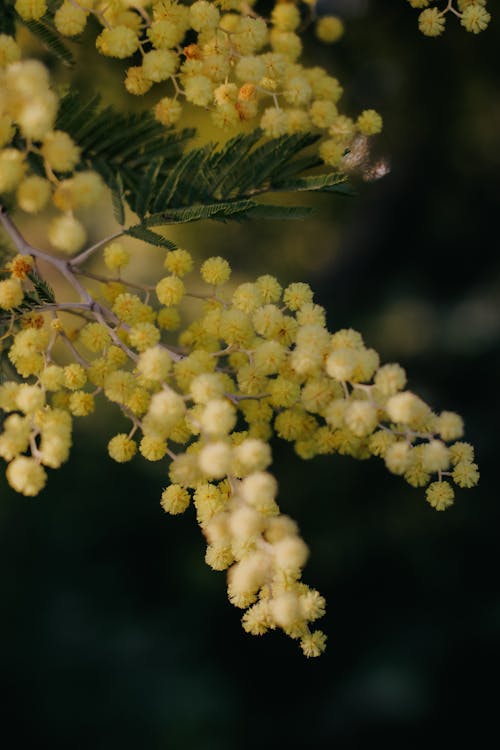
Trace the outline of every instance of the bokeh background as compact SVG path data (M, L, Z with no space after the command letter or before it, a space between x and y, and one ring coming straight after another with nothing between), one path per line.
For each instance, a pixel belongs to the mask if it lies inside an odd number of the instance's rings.
M337 74L346 84L345 108L354 112L371 105L383 113L386 129L375 146L374 158L388 157L391 173L375 183L359 181L357 198L316 197L317 216L299 225L186 227L178 238L201 257L221 252L230 256L240 276L273 271L286 280L311 281L333 328L356 326L386 361L399 361L408 369L409 385L438 409L454 409L465 415L468 439L476 445L483 478L477 490L458 491L456 505L444 514L433 512L423 495L387 473L380 461L359 462L336 456L301 463L288 445L274 445L282 508L297 519L312 551L304 578L328 597L328 612L321 625L330 638L328 652L319 660L305 660L293 641L272 633L260 639L246 635L226 598L224 575L211 572L203 563L204 543L192 513L168 518L157 504L166 470L137 459L124 468L106 457L106 441L122 424L110 412L78 423L72 461L51 476L48 489L36 500L16 496L2 481L0 511L0 656L3 688L3 734L11 724L18 746L110 750L177 748L361 747L374 742L410 747L479 739L496 724L500 621L497 460L499 442L500 276L498 249L500 142L499 64L500 18L495 15L489 30L476 38L453 24L439 41L418 34L415 13L403 0L333 2L345 15L348 34L334 49L308 40L307 57ZM114 91L111 79L88 77L81 84ZM86 51L89 72L95 60L89 47Z

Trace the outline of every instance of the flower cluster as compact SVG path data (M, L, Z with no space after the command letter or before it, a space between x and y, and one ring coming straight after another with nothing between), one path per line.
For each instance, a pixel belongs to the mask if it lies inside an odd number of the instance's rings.
M74 213L99 201L104 188L100 177L82 164L79 144L57 126L58 101L41 62L21 59L21 51L14 38L0 33L0 222L18 252L3 267L0 282L0 322L3 332L0 455L7 463L6 477L13 490L32 498L45 487L48 469L57 469L69 458L73 419L90 415L102 400L113 402L130 423L130 429L110 437L108 456L124 464L138 453L151 462L165 461L168 483L161 496L162 508L177 515L192 506L207 542L206 563L215 570L227 570L229 600L243 612L243 629L256 636L277 628L298 641L306 657L318 656L325 648L326 636L313 625L326 611L323 597L300 580L309 553L294 521L279 510L277 480L271 472L271 438L289 441L302 459L335 453L362 459L379 457L391 473L401 476L413 487L424 487L428 503L439 512L453 504L454 487L473 487L480 479L471 444L464 442L462 418L452 412L437 413L406 386L406 374L398 364L380 364L378 355L355 330L327 331L325 310L314 302L312 289L302 281L283 287L274 276L262 275L252 282L233 283L228 261L214 256L196 268L193 256L183 248L166 252L162 277L147 285L125 278L133 247L124 244L125 227L85 250L86 232ZM79 36L92 13L102 27L95 45L104 56L131 60L124 81L129 94L142 95L157 83L172 88L155 106L156 120L171 127L182 117L184 101L211 111L215 123L223 128L260 126L267 137L318 130L327 135L318 147L322 160L337 169L345 168L361 142L382 130L381 116L370 108L353 120L337 111L342 85L320 67L308 68L298 63L302 48L299 30L315 21L318 39L335 43L344 30L336 17L315 18L313 5L277 1L268 20L256 14L253 3L241 0L132 2L128 0L64 0L55 12L54 25L63 36ZM439 12L428 0L409 0L423 10L419 24L426 34L437 35L444 25L444 13L454 12L469 31L482 30L490 19L483 1L458 0ZM51 202L60 213L48 224L47 237L61 258L27 243L5 207L7 201L30 215L41 211ZM15 0L16 11L25 21L40 20L47 11L47 0ZM48 267L70 285L74 295L66 301L53 294L41 271ZM100 254L105 272L88 265Z
M320 156L329 166L337 167L356 136L368 137L379 133L382 127L382 117L372 109L364 110L356 120L340 113L337 106L344 90L338 80L319 67L307 67L299 63L302 51L301 32L314 22L317 36L324 43L334 43L343 35L343 24L337 16L316 17L314 6L290 2L277 2L268 19L261 17L253 8L254 3L241 0L197 0L189 6L175 0L133 3L126 0L102 1L64 0L53 17L56 28L64 36L75 37L83 31L91 13L103 27L95 42L101 55L132 61L125 73L125 87L130 94L141 96L157 84L170 87L170 93L158 99L154 111L156 119L167 126L179 123L185 103L210 111L214 124L223 129L237 129L260 126L268 137L318 130L326 137L320 148ZM45 0L17 0L16 9L24 19L39 18L46 10Z
M58 106L58 98L50 85L49 75L45 66L37 60L21 60L21 51L13 37L0 34L0 194L14 194L19 208L32 215L41 211L51 202L60 212L48 225L48 238L55 249L72 254L84 245L86 238L85 228L75 216L75 211L96 204L102 194L104 185L97 172L81 169L79 148L66 132L55 128Z
M444 32L447 15L451 14L457 17L465 30L472 33L477 34L485 30L489 24L491 16L486 7L486 0L455 0L448 0L440 2L436 0L407 0L412 7L421 10L418 21L420 31L426 36L435 37L439 36Z
M279 511L277 482L271 471L270 439L275 436L292 443L298 455L307 460L317 455L337 453L358 458L381 457L390 471L416 487L426 487L427 501L439 511L453 503L453 484L471 488L479 479L471 445L462 441L463 420L453 412L438 413L407 388L405 371L397 364L380 365L378 353L365 345L359 332L349 329L330 333L325 326L325 310L314 302L311 287L298 281L283 288L274 276L262 275L252 282L232 284L230 264L220 256L207 259L196 272L191 254L182 248L165 253L165 274L153 285L143 287L122 277L131 255L120 241L104 246L104 265L118 276L99 275L82 267L85 253L63 263L22 242L6 212L1 219L22 252L9 263L9 276L0 282L0 307L12 321L6 337L12 376L0 386L0 408L7 414L0 440L0 455L8 462L7 478L13 489L34 497L46 484L46 467L57 468L69 456L72 418L89 415L102 397L114 403L131 422L130 431L114 435L108 443L108 454L117 462L129 462L138 451L148 461L167 461L169 482L160 502L167 513L180 514L192 503L207 543L206 561L214 570L228 570L228 597L235 606L245 610L242 621L245 631L257 635L276 628L299 640L305 656L318 656L325 647L325 635L310 626L324 614L325 600L300 580L309 553L294 521ZM36 314L23 315L20 308L38 259L42 257L71 279L82 301L41 304ZM190 320L183 309L186 300L199 304L198 314ZM69 330L62 313L71 313L79 324ZM87 287L97 282L99 291L91 293Z

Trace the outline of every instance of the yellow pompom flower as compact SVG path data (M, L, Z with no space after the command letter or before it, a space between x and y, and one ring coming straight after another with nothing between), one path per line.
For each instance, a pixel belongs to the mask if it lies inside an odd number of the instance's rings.
M299 58L302 52L302 42L300 38L296 33L288 31L282 31L275 28L270 31L269 39L273 52L281 55L289 61L294 62Z
M161 304L168 307L177 305L183 298L185 291L185 286L181 279L177 276L172 275L161 279L156 286L156 294Z
M324 16L317 21L315 30L317 38L321 41L329 44L337 42L344 35L344 25L341 19L336 16Z
M264 77L265 71L265 63L258 57L251 55L249 56L244 56L238 59L235 70L236 75L241 81L253 83L257 83Z
M386 466L390 472L399 475L404 474L408 467L410 462L410 446L405 441L398 441L388 446L385 452L385 462Z
M9 192L15 189L23 177L26 170L26 165L24 155L16 149L5 149L0 152L0 193Z
M182 277L189 273L192 270L194 261L190 253L184 249L179 248L175 250L167 252L164 263L165 268L172 274L176 276Z
M57 217L52 220L48 229L48 237L51 244L57 249L68 254L73 254L82 248L86 239L86 233L82 224L72 215L68 214Z
M125 404L132 394L136 386L136 380L130 372L122 370L117 370L107 375L104 380L104 391L106 396L110 401L122 404Z
M461 25L468 31L477 34L485 30L489 24L491 17L490 13L478 2L473 2L466 7L463 11L461 21Z
M121 242L113 242L104 248L104 261L106 266L111 270L117 270L127 265L130 260L130 254Z
M194 402L198 404L205 404L214 399L220 399L224 394L226 384L223 378L217 373L203 373L193 378L189 387L190 394Z
M141 354L138 361L137 366L138 371L147 379L152 381L161 382L166 380L171 370L172 364L172 359L167 350L156 345L151 348L146 348Z
M0 34L0 68L3 68L10 64L19 60L21 56L21 50L14 38L5 34Z
M132 325L139 320L143 304L138 296L127 292L120 292L123 287L121 286L116 289L119 292L115 299L113 305L113 311L121 321L129 325Z
M134 54L137 50L139 46L139 39L137 33L132 29L124 25L118 25L113 28L105 28L96 39L96 47L100 53L106 56L122 59L126 58Z
M77 390L82 388L87 380L86 371L79 363L72 363L64 368L63 378L64 386L71 390Z
M206 260L202 265L200 270L203 280L208 284L217 286L225 283L229 280L231 273L231 269L227 260L219 256L215 256Z
M214 437L227 435L235 426L237 417L235 408L228 400L220 398L209 400L205 406L199 417L199 425L204 434Z
M411 424L417 420L422 418L429 412L429 407L419 397L408 391L406 391L390 397L385 406L386 411L390 419L396 423Z
M263 304L277 303L280 300L282 292L282 287L276 278L271 275L262 275L256 279L256 284L262 297Z
M139 451L148 461L159 461L166 455L167 449L165 441L146 436L144 436L139 445Z
M325 100L315 100L312 104L309 110L309 115L312 122L315 126L324 129L329 128L335 121L338 115L337 107L333 102Z
M326 372L333 378L342 382L348 381L353 377L358 361L356 351L348 348L340 348L331 353L328 357L325 364Z
M12 277L24 281L33 270L34 261L32 257L27 255L16 255L12 260L7 263L7 267L10 272Z
M288 121L287 114L284 110L280 110L275 107L270 107L265 109L260 121L260 126L267 137L276 138L286 134L288 127Z
M151 323L147 322L140 322L133 326L128 333L130 345L140 352L143 352L148 349L155 346L160 341L160 332L158 328Z
M326 649L326 636L323 632L318 630L312 633L309 633L301 638L300 645L305 657L312 658L320 656Z
M80 342L90 351L96 353L101 352L111 341L110 335L108 329L103 325L99 323L88 323L80 330L79 337Z
M147 411L150 405L151 399L150 393L145 388L137 387L139 388L134 388L132 392L125 402L125 406L136 416L143 416Z
M377 409L371 404L365 401L353 401L347 406L344 416L344 420L347 427L358 437L364 437L372 433L376 428L378 421Z
M47 5L46 0L16 0L15 5L15 9L24 21L36 21L43 17L47 10Z
M321 142L319 148L319 155L323 162L328 165L333 167L337 167L340 165L346 150L345 144L335 139L328 139Z
M15 278L11 278L0 281L0 308L6 310L10 310L20 305L24 295L22 286L20 280Z
M438 440L432 440L421 447L422 465L423 469L428 473L434 473L440 471L444 471L448 469L450 461L449 451L445 444Z
M283 296L283 302L291 311L297 311L305 305L311 303L313 299L313 292L308 284L301 282L297 282L289 285L285 290Z
M130 66L127 70L124 82L125 87L128 92L129 93L136 96L142 96L152 87L153 81L149 80L145 75L142 66Z
M265 442L261 440L253 438L246 438L234 449L233 456L235 463L238 469L238 475L243 476L256 472L263 471L268 468L272 461L270 446Z
M436 37L441 35L444 31L446 19L444 13L440 12L438 8L427 8L420 13L418 23L420 31L425 35L431 37Z
M137 450L137 446L135 442L124 433L120 433L113 437L108 444L108 452L111 458L117 462L122 463L130 461L134 456Z
M214 29L218 26L220 17L219 11L214 4L205 0L197 0L189 7L189 21L191 26L194 30L199 32L208 30L209 29Z
M359 116L356 122L357 127L362 134L368 136L376 135L382 131L383 123L381 115L371 108L363 111Z
M406 386L406 374L403 368L397 364L388 364L379 368L375 375L374 382L378 390L385 396L390 396L395 394Z
M168 50L153 50L143 55L142 67L142 71L145 78L155 82L160 82L166 80L175 73L178 63L178 57L175 52Z
M38 495L45 485L47 477L43 467L33 458L25 456L19 456L8 464L6 472L7 479L11 487L18 492L26 496L31 497Z
M69 399L68 405L71 412L74 416L87 416L93 412L95 407L94 398L92 394L81 391L77 391L72 393Z
M294 31L300 24L301 19L299 10L293 3L277 3L274 8L271 15L271 20L275 28L277 28L283 31Z
M452 487L447 481L437 481L429 485L426 491L426 498L430 505L437 510L441 512L453 504L454 496L454 492Z
M479 478L478 465L470 461L463 460L457 463L452 473L452 478L457 485L464 488L470 488L478 484Z
M254 336L250 320L248 316L240 310L234 308L232 309L224 310L221 316L220 322L219 333L220 337L229 345L241 347L245 347L249 346Z
M157 3L154 10L156 20L153 21L147 31L148 36L153 45L157 49L169 49L181 43L188 27L189 23L187 19L189 9L184 6L170 6L171 10L175 7L179 10L185 13L185 21L179 23L178 19L164 18L157 18L157 8L162 7Z
M45 389L49 391L57 391L63 386L64 373L63 368L53 364L46 367L40 376L40 382Z
M180 119L182 112L182 104L176 99L168 97L164 97L158 101L154 109L154 115L156 120L167 127L168 127L176 123Z
M190 496L186 489L185 489L178 484L170 484L163 492L161 498L161 505L165 512L175 515L182 513L186 510L190 502Z
M439 416L436 423L436 428L443 440L448 441L456 440L464 435L464 426L462 418L457 414L453 412L443 411Z
M177 330L181 324L180 315L178 309L175 307L162 307L158 312L156 322L160 329L171 331Z
M18 186L17 191L17 201L20 208L27 213L36 213L42 210L48 203L51 193L51 187L49 181L36 175L32 175L23 180Z
M65 0L54 15L54 24L61 35L70 37L80 35L85 28L87 20L88 14L83 8L77 6L66 0Z
M68 172L74 169L79 160L80 150L69 135L63 131L55 130L48 133L45 137L42 144L41 149L42 156L44 157L54 170L61 172Z
M45 403L45 396L43 390L37 386L24 383L19 386L16 399L18 409L26 414L31 414L42 408Z
M468 462L473 462L474 458L474 449L472 445L468 443L464 442L457 442L449 447L450 455L450 460L453 466L463 461Z
M185 80L184 87L184 93L187 101L201 107L205 107L209 105L213 98L213 93L215 85L208 76L200 75L192 75Z

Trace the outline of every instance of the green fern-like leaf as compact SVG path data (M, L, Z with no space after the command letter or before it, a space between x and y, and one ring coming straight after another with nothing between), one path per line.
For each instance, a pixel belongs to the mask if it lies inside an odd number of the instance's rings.
M155 195L160 173L163 166L163 159L152 160L146 170L141 181L137 194L136 202L133 208L138 215L143 216Z
M301 218L310 214L312 209L302 207L261 204L255 200L258 195L273 192L331 191L347 193L346 178L336 173L310 176L307 172L320 164L317 156L306 150L319 139L313 134L287 135L261 143L262 132L258 129L249 134L236 136L220 147L212 143L182 151L186 140L193 135L193 131L167 130L148 113L122 114L109 107L103 108L97 96L82 104L76 92L63 97L56 127L68 132L80 146L84 167L95 169L111 189L115 218L123 226L125 219L125 202L137 214L140 223L124 231L129 235L157 246L173 248L176 244L150 228L208 219L222 221L258 218L275 219Z
M182 157L168 174L153 201L152 208L155 212L165 207L172 206L192 205L194 203L207 202L210 196L204 177L208 157L213 147L210 145L189 151Z
M155 246L173 250L177 248L177 245L172 241L164 237L158 233L152 231L145 226L140 224L141 225L135 225L126 229L124 233L134 238Z
M59 34L52 25L49 17L44 17L44 19L37 21L27 21L20 19L25 26L40 40L42 44L66 66L71 67L76 63L72 53L61 39Z
M306 218L314 213L313 208L302 206L286 206L262 204L256 204L246 212L245 218L256 219L278 220L301 219Z
M247 163L247 167L241 175L233 173L224 185L225 190L236 191L238 195L265 191L266 183L278 178L281 168L291 159L318 140L318 136L310 134L295 134L297 135L286 136L268 141L253 151Z
M111 189L113 213L117 223L123 226L125 222L125 216L124 193L123 182L120 173L117 173L114 180L111 180L110 189Z
M38 303L55 303L55 293L48 283L33 270L27 276L32 283L37 296L31 298ZM31 296L25 294L24 301L29 302Z
M285 192L308 191L324 191L333 192L339 189L339 192L343 192L348 179L345 175L341 175L334 173L302 177L295 179L281 179L273 183L273 189Z
M70 92L61 101L56 127L69 133L81 149L81 159L86 168L95 169L113 191L119 173L123 187L122 195L133 208L144 186L144 178L151 166L163 160L160 172L165 176L182 154L182 148L185 143L195 132L191 129L185 129L180 131L168 130L153 118L149 112L126 114L118 112L111 107L102 107L101 99L97 95L86 101L82 102L77 92Z
M301 173L305 170L318 165L318 156L308 155L296 159L292 159L317 140L317 136L309 134L286 136L269 141L255 148L262 133L258 130L248 135L240 135L232 139L219 150L212 144L190 150L173 166L162 181L162 171L158 174L151 169L149 180L154 179L154 184L144 183L137 186L137 195L131 197L130 204L143 221L157 221L156 214L168 217L172 222L177 216L188 217L189 222L198 218L230 218L239 219L257 216L258 211L246 212L233 208L236 202L249 199L259 194L278 190L290 192L332 190L346 183L346 177L335 173L304 177ZM267 206L259 215L269 217L294 217L299 215L297 208L290 211L273 210ZM177 213L183 208L192 208L206 206L206 211L198 210L194 213ZM152 201L146 203L145 196L150 193L153 197ZM290 169L290 159L294 165Z
M149 227L170 224L186 223L204 219L214 219L223 220L237 218L244 218L250 210L258 206L258 204L251 200L241 200L243 201L222 202L211 204L188 206L190 207L170 208L163 212L156 213L151 215L144 220L144 225Z

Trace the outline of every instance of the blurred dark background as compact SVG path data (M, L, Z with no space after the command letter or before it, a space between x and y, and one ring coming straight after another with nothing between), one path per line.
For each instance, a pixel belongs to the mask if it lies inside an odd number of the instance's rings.
M374 460L362 463L336 456L301 462L288 446L274 445L282 508L297 519L313 553L303 577L327 596L328 612L320 626L329 634L329 649L319 660L305 660L293 642L274 633L257 639L242 632L238 613L226 600L224 575L211 572L203 563L204 543L191 512L173 519L161 512L158 501L165 470L138 459L122 468L106 457L105 444L117 426L104 417L78 422L73 459L61 471L51 473L48 489L36 500L18 497L3 484L0 511L0 618L4 729L13 726L17 745L107 749L302 747L319 745L352 748L379 741L390 747L477 741L496 725L500 619L496 471L499 417L500 267L498 256L500 137L499 63L500 17L494 16L490 29L478 37L465 33L452 18L442 39L426 39L417 32L417 15L403 0L366 3L336 3L351 9L346 38L331 49L310 40L307 57L337 73L346 84L346 108L354 112L373 105L384 115L385 131L373 149L390 160L391 173L379 182L359 183L356 199L317 198L318 217L303 224L224 228L186 230L185 241L199 253L228 252L242 273L274 271L287 280L310 280L328 311L330 327L356 326L386 361L399 361L408 369L409 385L438 409L453 409L465 415L467 438L476 445L482 476L478 489L458 492L456 503L447 513L436 513L426 504L423 491L412 489Z

